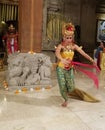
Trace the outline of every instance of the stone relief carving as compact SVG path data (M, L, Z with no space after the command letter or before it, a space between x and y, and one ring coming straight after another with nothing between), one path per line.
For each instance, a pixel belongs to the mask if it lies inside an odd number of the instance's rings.
M43 84L48 85L46 84L51 84L51 71L52 63L49 56L46 55L41 53L32 54L24 53L15 53L8 56L8 58L7 62L8 62L7 80L9 86L22 86L26 85L31 86L29 85Z

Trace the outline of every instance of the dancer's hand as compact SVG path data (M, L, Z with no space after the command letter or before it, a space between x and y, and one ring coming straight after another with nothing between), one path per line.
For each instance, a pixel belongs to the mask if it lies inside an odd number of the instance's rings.
M96 62L94 61L93 60L93 65L96 66L97 66Z
M65 66L69 66L70 65L70 61L67 59L62 59L61 61L64 65Z
M96 62L93 62L93 64L96 68L98 72L100 72L100 68L97 66Z
M71 60L69 59L63 59L62 62L64 64L64 68L67 70L69 70L71 67Z

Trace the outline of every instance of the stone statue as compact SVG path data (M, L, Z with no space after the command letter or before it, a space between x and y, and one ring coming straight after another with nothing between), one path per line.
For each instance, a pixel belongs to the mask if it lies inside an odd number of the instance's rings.
M11 86L22 86L26 85L27 86L39 84L39 85L42 84L51 84L51 68L52 64L50 60L50 57L46 55L41 53L37 53L34 55L35 54L21 53L15 53L8 56L8 68L7 77L8 85Z
M51 74L50 68L51 70L50 66L51 68L51 63L48 61L50 61L49 58L45 58L39 70L41 80L49 79L51 75Z

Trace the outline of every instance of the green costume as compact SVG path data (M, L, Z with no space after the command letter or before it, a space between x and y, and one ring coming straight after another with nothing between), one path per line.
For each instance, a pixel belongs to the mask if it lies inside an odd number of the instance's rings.
M60 91L62 96L65 100L66 102L68 98L68 97L67 93L72 92L74 90L75 84L74 86L74 81L73 68L69 69L71 70L66 70L60 67L57 67L57 71L58 81L60 87Z
M74 77L74 73L73 75L74 69L73 67L70 63L69 68L70 69L65 69L65 66L64 65L60 60L57 65L56 71L57 71L58 82L59 84L60 92L65 101L69 100L68 99L68 97L72 97L78 99L90 102L96 102L100 101L96 99L90 95L83 91L79 89L75 88ZM67 59L72 60L74 56L74 51L70 50L64 48L61 52L61 54L62 58L66 58Z

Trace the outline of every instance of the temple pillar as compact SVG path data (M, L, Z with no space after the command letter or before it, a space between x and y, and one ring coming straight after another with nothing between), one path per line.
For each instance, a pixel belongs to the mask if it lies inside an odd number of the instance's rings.
M25 53L31 51L37 52L41 52L42 48L41 50L42 44L42 24L43 8L43 0L19 0L19 47L21 51L21 52Z
M95 47L95 42L96 26L96 12L95 14L96 8L96 1L94 0L90 1L92 0L81 0L81 26L80 24L81 28L81 45L84 46L87 52L93 52L93 51Z

